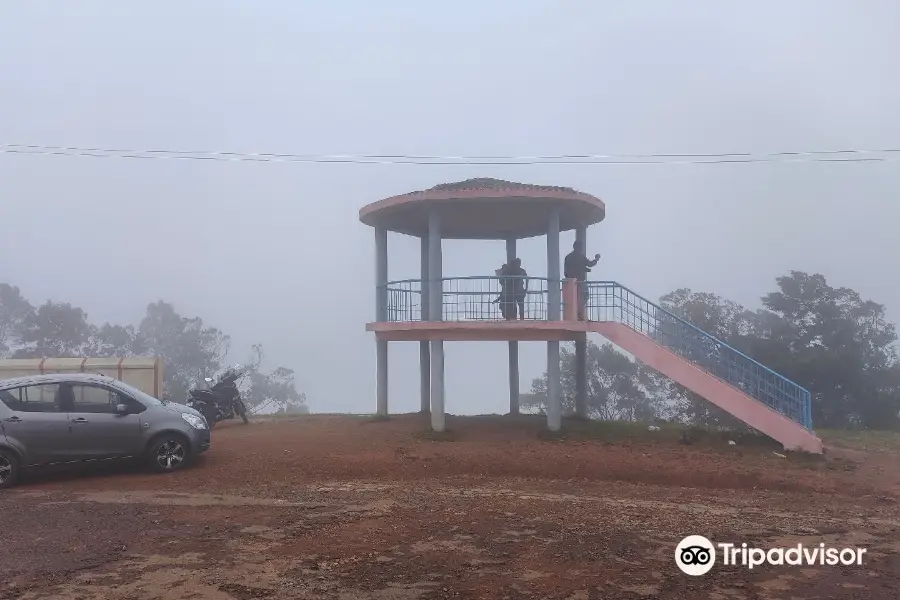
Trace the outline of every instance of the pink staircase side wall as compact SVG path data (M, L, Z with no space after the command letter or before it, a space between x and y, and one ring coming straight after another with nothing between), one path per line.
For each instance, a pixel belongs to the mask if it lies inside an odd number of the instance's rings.
M656 343L648 337L622 324L613 322L590 323L590 329L606 338L661 373L705 398L742 421L779 442L787 449L822 453L822 441L803 427L740 390Z

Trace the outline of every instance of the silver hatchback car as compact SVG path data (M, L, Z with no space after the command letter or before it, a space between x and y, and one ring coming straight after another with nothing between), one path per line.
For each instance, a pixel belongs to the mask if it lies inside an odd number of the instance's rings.
M114 458L143 458L158 472L170 472L182 468L194 457L210 448L210 432L207 422L199 412L183 405L159 400L120 381L98 374L46 374L46 375L0 380L0 488L12 486L22 470L36 466Z

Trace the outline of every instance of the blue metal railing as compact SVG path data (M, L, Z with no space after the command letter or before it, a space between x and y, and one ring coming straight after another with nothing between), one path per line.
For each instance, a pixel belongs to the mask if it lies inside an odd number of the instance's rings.
M491 321L503 319L502 309L507 308L514 310L517 318L528 320L548 320L548 278L523 277L524 292L502 295L501 279L506 279L509 289L515 285L508 278L472 276L442 278L441 321ZM423 313L423 302L422 281L417 279L387 282L387 322L421 321Z
M810 430L812 425L810 392L676 315L615 282L587 282L586 316L592 321L621 323L649 337L664 347L722 379ZM501 312L501 277L473 277L442 278L441 321L496 321L504 318ZM417 279L388 282L385 287L387 296L386 320L392 322L421 321L423 313L422 281ZM516 314L520 317L517 300L521 299L526 320L548 320L548 290L551 283L549 279L528 277L525 297L504 297L516 306Z
M589 320L618 322L646 335L661 345L736 387L812 431L811 396L809 391L676 315L615 282L588 282L587 316Z

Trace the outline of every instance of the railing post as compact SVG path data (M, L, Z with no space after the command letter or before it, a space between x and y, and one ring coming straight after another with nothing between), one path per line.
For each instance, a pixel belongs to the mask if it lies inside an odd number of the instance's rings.
M380 227L375 227L376 263L375 267L376 275L376 320L382 322L387 320L387 298L388 256L387 229ZM387 340L381 340L376 338L376 413L380 416L388 416L388 344Z
M812 403L811 392L807 391L805 395L806 399L807 415L807 426L810 431L814 430L813 429L812 408Z
M519 394L519 350L517 341L508 341L509 365L509 411L511 415L518 415L520 411ZM514 238L507 238L506 245L507 264L510 264L516 257L516 244L517 240ZM522 304L523 308L527 303L527 301ZM519 315L520 318L524 318L524 315Z
M443 321L443 292L442 269L441 226L440 216L436 208L432 207L429 213L428 222L429 269L430 293L428 315L430 321ZM445 427L444 396L444 357L442 340L431 340L430 363L431 368L430 379L431 421L433 431L442 432Z
M548 277L548 321L559 321L561 309L560 288L561 284L560 273L560 250L559 246L560 220L558 209L552 211L548 225L547 239ZM550 431L559 431L561 427L560 350L559 341L547 341L548 373L547 396L547 426Z
M421 239L421 262L420 289L421 321L429 321L430 287L429 269L430 265L429 244L429 238L426 233ZM428 341L420 341L420 412L426 413L430 411L430 347Z

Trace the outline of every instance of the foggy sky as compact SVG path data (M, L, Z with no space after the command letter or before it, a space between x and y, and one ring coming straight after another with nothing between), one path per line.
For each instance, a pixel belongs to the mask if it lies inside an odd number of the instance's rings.
M900 4L892 0L712 2L553 0L423 2L410 0L138 2L29 0L0 2L0 143L312 154L506 155L749 152L900 147ZM358 221L358 208L383 197L477 176L573 187L605 199L608 219L588 231L588 253L602 252L597 278L616 280L653 299L679 286L714 292L752 307L790 268L825 274L833 285L848 286L888 306L890 317L899 321L900 162L628 166L444 166L281 164L78 158L0 154L0 280L18 285L32 302L69 301L85 309L93 322L137 323L151 300L166 299L185 316L200 316L234 336L235 360L243 359L252 343L264 344L268 365L293 367L314 411L374 412L374 339L363 327L374 315L374 234ZM456 413L506 411L506 344L447 344L447 411ZM489 274L506 259L501 242L444 242L444 276ZM390 411L418 409L417 344L396 344L391 348ZM418 240L391 234L389 278L418 277ZM546 241L538 238L519 243L524 266L536 277L546 273ZM522 344L522 388L544 370L544 347ZM563 235L562 255L573 238Z

